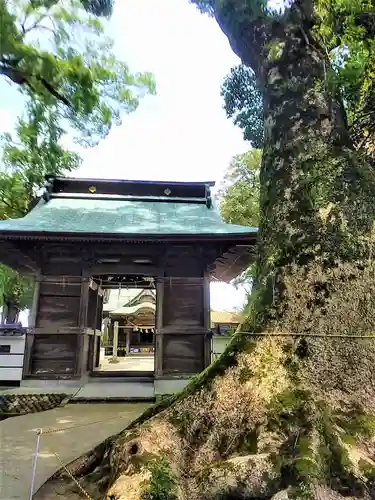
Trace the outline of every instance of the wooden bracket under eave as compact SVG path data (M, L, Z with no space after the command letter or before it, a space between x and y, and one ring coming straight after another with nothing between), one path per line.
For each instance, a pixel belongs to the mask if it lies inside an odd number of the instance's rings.
M39 273L39 267L37 263L28 255L21 251L16 245L11 242L7 241L0 241L0 262L18 271L22 274L32 275Z

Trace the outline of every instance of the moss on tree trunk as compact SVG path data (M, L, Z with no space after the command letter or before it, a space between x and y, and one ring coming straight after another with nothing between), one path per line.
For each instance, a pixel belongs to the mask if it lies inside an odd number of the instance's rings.
M266 27L251 18L235 23L236 11L224 8L215 15L238 54L254 68L263 86L265 107L265 141L261 174L261 217L256 287L241 331L253 331L254 335L237 334L224 354L182 392L148 411L129 428L70 466L92 498L137 500L208 499L307 499L374 498L375 470L375 351L373 338L352 338L375 333L375 266L373 262L375 206L375 179L371 169L359 161L349 143L344 110L330 78L330 66L324 52L312 35L312 14L301 7L290 10L282 21ZM67 475L62 471L47 483L36 498L45 500L56 485L77 499L81 497Z

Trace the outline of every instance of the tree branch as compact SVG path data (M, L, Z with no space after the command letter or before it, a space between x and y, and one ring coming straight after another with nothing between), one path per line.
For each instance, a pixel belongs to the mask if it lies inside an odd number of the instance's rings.
M26 12L23 22L20 24L22 32L23 32L24 35L25 33L25 24L28 18L29 14L30 13Z
M22 211L18 208L12 205L3 198L1 198L0 201L0 203L2 203L12 210L13 211L14 211L20 215L23 215Z
M0 63L0 74L2 74L18 85L26 85L30 87L32 91L36 91L31 82L32 78L34 78L43 85L45 89L59 101L61 102L71 109L73 109L73 106L70 101L51 85L45 78L40 75L33 75L18 69L12 65L9 61L2 60Z
M365 12L367 13L362 13L356 16L355 21L356 25L359 26L363 27L366 31L367 35L370 36L375 37L375 12Z
M7 63L7 62L2 61L4 62L0 62L0 74L2 74L7 77L15 83L19 85L21 85L25 84L27 80L25 76L22 72L18 71Z
M360 123L367 118L368 118L372 121L375 116L375 110L370 110L368 111L364 111L356 117L356 118L351 125L351 127L352 129L358 125L358 123Z
M354 21L356 26L360 26L365 29L365 35L367 38L371 37L375 37L375 12L370 11L368 12L363 12L356 15ZM333 30L336 35L343 35L345 30L345 21L350 13L350 12L343 11L336 16L335 23Z
M246 7L240 11L236 0L228 0L220 6L216 6L214 13L215 18L220 27L228 39L233 50L241 59L244 64L252 68L257 77L261 76L263 65L268 51L266 47L269 42L281 36L284 32L283 18L271 14L261 13L254 7L252 11L251 3L246 3Z
M48 17L47 14L41 14L38 19L28 28L23 29L23 32L25 35L30 32L34 29L38 28L41 21Z
M36 26L32 29L39 30L44 30L48 31L54 35L55 37L56 35L56 31L50 27L41 24Z
M64 104L71 109L73 109L73 106L69 100L55 89L49 82L42 77L38 75L34 77L45 87L48 92L54 96L57 100L62 102Z

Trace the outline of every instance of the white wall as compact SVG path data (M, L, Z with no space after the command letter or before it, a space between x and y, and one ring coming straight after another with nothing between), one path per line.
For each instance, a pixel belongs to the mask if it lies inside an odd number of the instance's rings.
M30 310L26 309L28 310L21 311L19 315L19 320L22 324L23 327L27 327L29 324L29 318ZM3 310L3 309L2 305L0 308L0 320L1 318Z
M212 338L212 357L211 361L214 361L219 355L223 353L230 341L232 337L228 336L215 336L215 334Z

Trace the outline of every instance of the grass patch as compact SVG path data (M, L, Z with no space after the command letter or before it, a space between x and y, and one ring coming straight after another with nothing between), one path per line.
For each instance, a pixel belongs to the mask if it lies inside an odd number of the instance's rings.
M164 457L151 463L149 468L151 475L145 486L145 490L142 494L142 500L177 500L176 489L177 484L176 479L172 471L168 462Z

